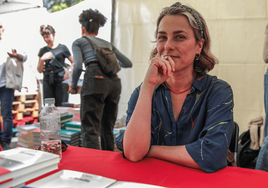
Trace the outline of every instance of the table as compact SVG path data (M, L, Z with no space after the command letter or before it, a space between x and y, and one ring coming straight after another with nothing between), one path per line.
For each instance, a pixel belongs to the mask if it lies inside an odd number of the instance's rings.
M127 181L144 183L174 188L176 187L199 188L203 187L208 188L234 187L253 188L267 188L268 180L268 172L258 170L235 167L230 167L228 166L214 173L207 173L201 170L186 167L162 160L151 158L146 158L139 162L133 163L122 157L122 153L76 147L72 146L68 146L68 149L63 154L62 159L59 164L59 169L26 183L27 184L63 169L72 170L99 175L115 179L119 181Z

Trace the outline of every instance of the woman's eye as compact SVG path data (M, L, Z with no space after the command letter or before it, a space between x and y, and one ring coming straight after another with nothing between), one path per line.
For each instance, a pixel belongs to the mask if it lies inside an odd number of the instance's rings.
M158 40L163 40L167 37L163 36L160 36L159 35Z
M182 35L178 35L174 38L181 39L186 38Z

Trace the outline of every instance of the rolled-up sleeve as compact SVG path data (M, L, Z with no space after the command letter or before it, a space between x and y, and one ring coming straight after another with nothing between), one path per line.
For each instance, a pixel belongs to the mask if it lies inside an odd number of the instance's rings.
M205 170L207 172L214 172L226 166L227 163L226 158L229 146L232 133L233 123L233 105L234 107L232 90L230 86L225 88L219 87L215 87L207 98L207 105L206 112L207 116L206 118L205 125L199 135L199 139L195 142L186 145L186 149L195 162L199 165L201 169Z

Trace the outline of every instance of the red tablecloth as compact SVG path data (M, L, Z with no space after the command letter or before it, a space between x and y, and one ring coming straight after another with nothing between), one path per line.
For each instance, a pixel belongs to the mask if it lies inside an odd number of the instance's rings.
M263 171L248 169L237 167L226 167L214 173L206 173L203 171L182 166L165 161L152 158L146 158L139 162L133 163L123 158L121 153L117 152L104 151L71 146L63 153L63 157L59 165L59 170L53 171L52 173L63 169L72 170L88 173L99 175L115 179L119 181L127 181L151 184L167 187L174 187L201 188L199 187L212 188L230 187L257 188L268 188L268 173ZM27 183L27 184L36 180L36 179ZM47 174L40 178L47 176Z

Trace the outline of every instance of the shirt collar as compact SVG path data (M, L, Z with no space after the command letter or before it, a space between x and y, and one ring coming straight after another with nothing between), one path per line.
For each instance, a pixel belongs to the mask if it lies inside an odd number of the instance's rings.
M193 84L192 82L192 87L193 87L200 91L202 90L203 86L206 82L206 79L203 79L207 77L207 74L206 73L202 74L201 73L197 73L196 77L195 78ZM156 86L155 90L157 90L160 85L167 89L168 89L164 82L163 83L157 86Z
M206 79L204 79L208 76L207 75L206 73L202 74L201 73L197 73L196 77L195 78L193 84L192 82L192 86L194 86L197 90L201 91L203 87L206 82Z

